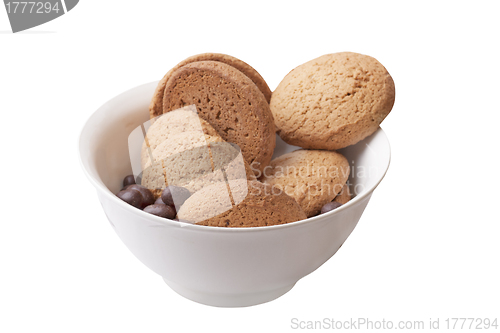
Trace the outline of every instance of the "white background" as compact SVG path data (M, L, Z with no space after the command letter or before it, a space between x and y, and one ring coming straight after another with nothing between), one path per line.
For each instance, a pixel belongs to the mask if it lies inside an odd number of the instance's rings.
M500 68L498 4L494 2L476 2L472 5L455 2L323 2L223 2L83 0L71 12L56 20L22 33L11 34L6 12L0 7L0 41L1 181L0 268L0 332L179 332L183 331L252 332L292 332L291 319L308 320L367 318L374 320L424 320L441 318L441 328L448 317L500 317L499 268L499 124ZM259 71L273 90L291 69L322 54L351 50L373 56L386 66L396 82L396 104L382 126L392 145L392 163L384 181L380 184L354 232L334 257L280 298L264 305L230 309L209 307L186 300L169 289L161 278L142 265L123 245L108 223L93 189L81 170L77 155L77 136L86 119L104 102L129 88L161 78L171 67L188 56L205 52L226 53L244 60Z

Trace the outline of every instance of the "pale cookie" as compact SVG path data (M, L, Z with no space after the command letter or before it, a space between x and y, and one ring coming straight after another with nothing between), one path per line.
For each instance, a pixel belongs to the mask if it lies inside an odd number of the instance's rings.
M229 143L225 143L219 136L212 136L206 135L201 132L184 132L171 137L160 144L152 151L153 162L147 160L143 174L141 184L152 190L156 198L162 189L169 185L182 186L193 192L197 191L211 184L220 182L226 179L236 179L240 178L254 180L255 176L239 151ZM215 150L211 150L213 144Z
M344 204L351 200L351 195L348 183L346 183L343 187L341 191L335 198L333 201L335 201L343 205Z
M392 109L395 99L395 88L393 80L385 68L374 58L364 55L348 52L324 55L299 66L286 75L273 93L270 105L275 121L277 132L285 142L305 148L335 150L354 144L375 132L380 124Z
M348 178L350 170L348 161L344 156L339 153L332 151L310 150L297 150L290 153L285 154L273 160L263 173L262 182L272 185L282 190L287 194L295 199L309 218L319 213L323 205L333 200L342 189Z
M205 53L189 57L182 61L174 67L162 78L157 87L150 105L150 117L153 118L162 114L163 112L163 97L166 84L172 73L181 67L192 62L205 61L215 61L227 64L233 67L241 72L253 81L265 97L267 102L269 103L271 98L272 93L266 82L258 72L252 67L246 63L234 57L228 55L215 53Z
M185 201L178 213L179 220L195 223L200 225L220 227L255 227L277 225L306 219L306 215L294 199L269 185L254 181L234 180L226 183L220 183L205 188L195 193Z
M263 94L249 78L233 67L220 62L208 61L201 61L187 64L176 70L170 77L166 85L163 103L165 112L179 108L185 105L196 104L199 116L206 120L219 134L225 141L237 144L240 148L246 161L251 165L257 175L270 162L276 144L275 127L271 112Z
M219 137L217 131L207 122L198 116L197 113L192 111L190 107L176 110L160 116L150 121L153 122L152 123L148 130L143 143L141 153L141 165L144 170L147 161L151 159L151 152L161 143L176 135L186 132L194 132L198 131L210 136ZM193 104L194 111L197 111Z

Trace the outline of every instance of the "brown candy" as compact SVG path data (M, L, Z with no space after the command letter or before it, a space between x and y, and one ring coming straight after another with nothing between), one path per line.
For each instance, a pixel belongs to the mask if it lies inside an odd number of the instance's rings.
M133 190L123 190L119 192L118 191L117 197L131 205L135 207L140 209L142 207L143 201L143 197L139 191Z
M171 207L167 205L163 204L154 204L146 207L144 209L145 212L161 217L169 219L174 219L176 215L175 210Z
M162 193L161 196L162 201L167 205L174 207L175 207L174 202L175 199L175 203L179 208L191 195L190 191L183 187L175 186L170 185L165 188Z
M143 198L141 209L149 205L152 205L155 201L154 197L151 191L147 188L141 185L133 184L128 186L127 186L126 190L134 190L139 192Z
M321 208L321 213L319 214L323 214L338 208L339 207L343 205L336 201L333 201L326 204Z
M136 184L135 178L134 175L127 175L123 180L123 186L124 188L128 186L129 185Z

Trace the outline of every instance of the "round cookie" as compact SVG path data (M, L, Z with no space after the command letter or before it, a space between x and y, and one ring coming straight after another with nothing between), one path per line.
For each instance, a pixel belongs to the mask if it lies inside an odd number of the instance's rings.
M228 55L215 53L205 53L189 57L182 61L170 70L162 79L159 83L156 89L151 102L149 110L150 110L150 117L153 118L162 114L163 112L163 97L166 83L173 72L185 65L193 62L204 61L215 61L227 64L233 67L241 72L251 79L254 83L264 95L269 104L272 93L266 82L258 72L252 67L246 63L234 57Z
M192 192L197 191L206 186L229 179L245 179L255 180L255 175L238 150L230 144L225 142L218 136L211 136L198 132L184 132L171 137L160 144L152 151L153 162L147 160L143 174L141 184L152 190L156 198L162 189L169 185L183 186Z
M270 105L275 121L277 132L285 142L305 148L335 150L354 144L375 132L380 124L392 109L395 99L395 88L393 80L383 65L373 58L368 56L349 52L341 52L322 56L299 66L286 75L273 93Z
M147 159L140 184L152 190L156 198L160 194L162 189L169 185L185 186L195 179L199 176L209 174L212 170L209 151L207 145L211 142L217 142L224 141L219 137L207 136L199 132L184 132L171 137L168 141L164 141L152 151L152 159Z
M342 189L348 178L350 171L349 163L343 155L334 151L308 150L298 150L285 154L273 160L270 164L264 171L261 181L274 186L280 189L290 196L293 197L302 208L308 217L316 215L320 212L322 206L327 203L332 201Z
M333 201L335 201L343 205L344 204L351 200L351 196L349 187L347 183L343 186L343 187L341 191L335 198Z
M235 180L227 183L224 182L207 187L195 193L187 199L178 212L178 220L192 222L200 225L220 227L254 227L275 225L293 222L305 219L305 214L295 200L284 193L277 191L269 185L254 181ZM230 188L231 195L229 195L228 188Z
M163 102L163 109L167 112L186 105L196 104L199 116L206 120L219 134L225 141L237 144L241 149L244 157L257 174L270 162L276 143L274 119L263 94L249 78L233 67L220 62L208 61L201 61L187 64L178 69L171 75L166 84Z
M215 129L207 122L198 116L197 113L185 108L169 112L154 119L152 124L149 128L142 146L141 153L141 165L144 170L147 161L151 159L150 153L161 143L176 135L186 132L202 131L207 135L216 137L220 137Z

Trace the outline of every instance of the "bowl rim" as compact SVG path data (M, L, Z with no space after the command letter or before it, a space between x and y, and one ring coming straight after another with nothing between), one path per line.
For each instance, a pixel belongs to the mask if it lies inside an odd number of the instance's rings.
M87 169L83 160L83 154L82 149L83 141L83 136L92 118L96 117L106 105L114 100L119 98L133 90L149 85L156 84L160 81L153 81L128 89L108 100L96 109L87 119L81 128L78 137L78 149L79 163L88 179L97 190L123 209L157 224L167 227L180 227L191 230L195 230L211 232L227 232L231 233L248 232L263 232L271 230L296 227L334 216L354 205L371 194L384 178L390 165L391 159L391 148L389 140L386 134L380 126L372 135L376 133L381 133L387 145L388 151L388 160L382 175L375 183L361 194L354 197L350 201L336 209L329 212L294 222L276 225L255 227L219 227L200 225L180 221L176 221L160 217L147 213L128 204L119 198L100 181L94 178Z

